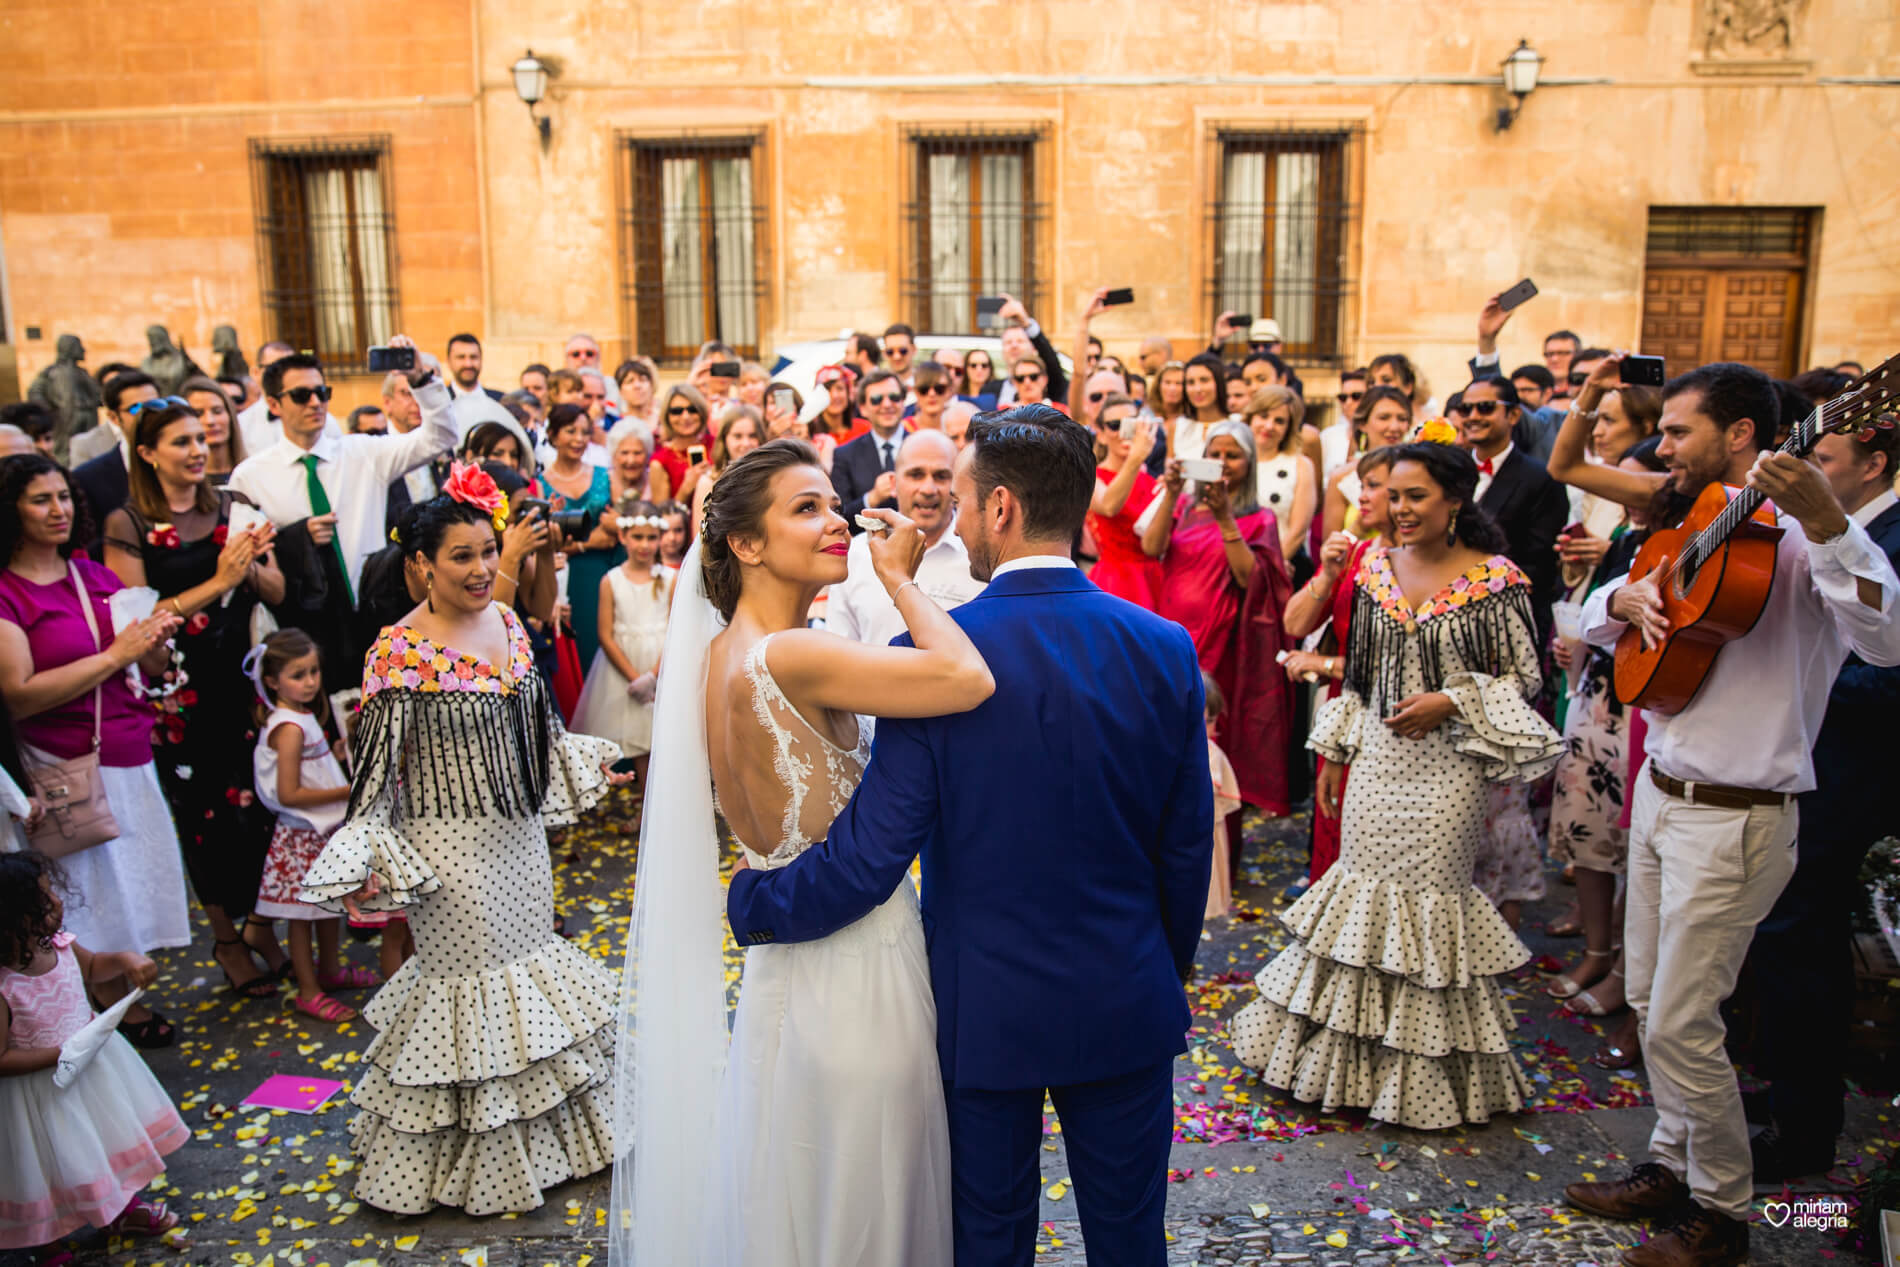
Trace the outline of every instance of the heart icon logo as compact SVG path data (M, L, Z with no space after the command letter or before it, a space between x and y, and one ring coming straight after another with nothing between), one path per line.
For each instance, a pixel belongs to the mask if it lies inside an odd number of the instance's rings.
M1778 1229L1787 1222L1792 1213L1791 1204L1771 1201L1764 1204L1763 1209L1764 1216L1769 1223Z

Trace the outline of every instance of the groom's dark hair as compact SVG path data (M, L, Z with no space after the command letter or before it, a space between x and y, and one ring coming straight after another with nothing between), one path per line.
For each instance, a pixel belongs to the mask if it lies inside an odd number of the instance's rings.
M996 487L1006 487L1023 506L1023 534L1028 540L1071 540L1080 533L1093 496L1096 477L1094 438L1088 430L1054 407L1038 403L978 415L968 426L968 443L975 451L971 469L979 501L985 500Z

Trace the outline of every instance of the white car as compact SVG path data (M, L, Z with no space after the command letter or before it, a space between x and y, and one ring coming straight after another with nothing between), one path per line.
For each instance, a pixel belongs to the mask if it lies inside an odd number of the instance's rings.
M804 416L808 419L823 411L827 393L816 390L815 375L824 366L840 363L850 342L848 337L784 345L777 349L780 367L773 375L774 380L786 383L798 390L805 403ZM940 335L927 333L915 336L918 352L912 364L928 360L932 351L940 348L959 349L966 352L979 349L988 352L1000 379L1004 372L1000 337L985 335ZM1065 354L1057 353L1065 374L1073 378L1072 359Z

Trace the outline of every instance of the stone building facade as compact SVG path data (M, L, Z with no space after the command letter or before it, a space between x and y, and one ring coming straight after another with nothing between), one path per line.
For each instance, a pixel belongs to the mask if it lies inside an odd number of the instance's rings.
M1255 4L1053 0L854 6L791 0L538 4L515 0L208 0L128 6L101 0L12 0L0 14L11 63L0 83L0 298L22 384L51 359L60 332L84 336L91 365L143 356L145 326L162 322L202 362L214 325L235 324L247 348L280 333L345 363L396 324L433 348L463 328L486 340L493 386L583 329L608 347L671 357L712 333L761 351L904 318L921 327L972 329L971 300L997 289L1023 291L1062 345L1093 286L1132 285L1138 301L1096 320L1111 350L1156 331L1193 350L1223 307L1277 318L1315 395L1337 368L1392 349L1412 354L1441 393L1457 383L1483 298L1528 274L1542 291L1504 338L1506 362L1535 360L1543 332L1567 326L1594 343L1667 351L1672 370L1721 355L1786 370L1900 351L1900 12L1884 0L1586 0L1563 5L1446 6L1398 0ZM1543 57L1541 82L1502 131L1499 65L1522 38ZM529 111L509 70L529 49L553 71L545 101Z

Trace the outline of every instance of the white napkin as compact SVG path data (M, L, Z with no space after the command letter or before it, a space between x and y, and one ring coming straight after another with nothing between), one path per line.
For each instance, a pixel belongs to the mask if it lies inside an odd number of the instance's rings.
M114 1033L127 1011L144 993L143 988L136 988L71 1036L62 1044L53 1079L55 1087L63 1089L70 1086Z
M149 587L140 586L124 588L112 594L108 600L109 610L112 617L115 635L153 614L160 597L157 591Z

